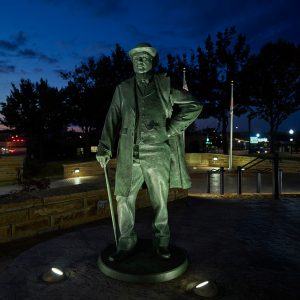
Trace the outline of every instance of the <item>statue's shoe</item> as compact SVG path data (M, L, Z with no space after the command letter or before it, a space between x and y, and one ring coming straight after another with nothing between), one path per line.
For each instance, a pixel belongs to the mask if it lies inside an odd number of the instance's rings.
M171 256L171 254L168 247L157 247L156 252L156 253L160 258L165 259L169 259Z
M120 262L125 260L133 254L134 250L135 249L132 249L128 250L119 250L109 256L109 261L114 262Z

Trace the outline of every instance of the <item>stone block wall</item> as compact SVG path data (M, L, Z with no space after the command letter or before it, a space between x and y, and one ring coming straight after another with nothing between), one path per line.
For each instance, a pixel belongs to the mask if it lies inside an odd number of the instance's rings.
M11 182L11 181L15 182L17 181L17 177L18 169L23 168L24 156L1 156L0 159L0 183L3 182Z
M94 176L103 175L104 173L103 169L102 168L99 163L95 160L91 161L85 162L72 163L68 164L63 164L64 172L64 178L72 178L80 176ZM111 170L115 170L116 166L116 159L111 159L108 164L108 168ZM76 173L76 170L78 170L78 173Z
M14 199L10 199L9 196L0 198L0 243L5 243L20 239L45 233L73 227L78 225L87 223L110 217L108 198L106 190L98 190L94 189L92 190L46 196L27 195L26 198ZM141 190L138 195L137 204L137 208L141 208L150 206L150 202L148 197L147 190ZM188 190L171 189L169 195L169 201L184 198L188 195ZM113 207L116 209L116 202Z
M208 168L219 168L221 167L228 168L228 162L229 156L224 154L202 153L186 153L185 157L188 169L190 173L204 171ZM64 164L64 178L69 178L81 176L95 176L103 174L103 170L97 161L89 161L91 162L80 163ZM300 173L300 161L283 159L279 161L279 166L284 172L295 173ZM239 166L243 166L255 159L255 157L233 155L233 168L235 169ZM255 166L249 170L254 172L258 170L264 171L265 170L270 170L272 167L272 160L266 160ZM113 180L116 166L116 159L112 159L109 163L108 167L110 170L109 175ZM75 173L74 170L77 168L81 169L79 173ZM217 160L213 159L217 157Z

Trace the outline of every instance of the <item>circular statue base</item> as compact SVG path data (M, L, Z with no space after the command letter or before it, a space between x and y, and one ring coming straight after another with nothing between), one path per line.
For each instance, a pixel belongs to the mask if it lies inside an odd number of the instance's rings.
M153 250L152 241L150 240L140 240L137 245L133 254L123 261L119 262L110 262L108 258L113 253L116 251L115 245L110 245L104 249L98 259L98 266L104 274L112 278L122 281L138 283L154 283L168 281L176 278L183 274L186 270L188 265L187 258L185 251L175 246L170 246L170 251L171 255L170 259L164 259L157 256Z

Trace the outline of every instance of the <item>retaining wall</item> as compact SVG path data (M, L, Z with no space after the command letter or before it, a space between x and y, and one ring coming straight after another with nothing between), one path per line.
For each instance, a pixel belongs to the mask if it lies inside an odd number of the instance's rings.
M203 153L187 153L185 156L188 168L191 173L194 172L203 171L209 168L216 168L223 167L228 168L228 155L221 154ZM99 175L103 174L103 170L100 166L96 160L91 162L77 163L67 164L63 165L64 169L64 178L69 178L81 176L92 176ZM279 166L284 172L295 173L300 172L300 161L284 160L280 160ZM255 157L233 155L233 167L235 170L238 166L242 166L253 160ZM272 169L272 160L266 160L251 169L252 171L261 170ZM116 166L116 159L111 159L108 166L111 171L110 174L113 177ZM75 173L75 169L79 169L80 173ZM217 160L213 159L217 157Z
M0 159L0 182L6 182L17 181L17 178L18 170L23 167L24 160L24 156L1 156Z
M76 226L110 217L110 213L108 199L106 190L99 190L95 189L83 191L72 192L68 192L68 188L61 189L59 194L54 190L49 190L53 195L43 195L43 191L38 194L17 194L13 197L12 195L4 197L0 197L0 243L5 243L20 239ZM139 192L136 204L138 208L150 206L147 190L144 189ZM171 189L169 195L169 201L184 198L188 195L188 190ZM116 202L113 207L116 208Z

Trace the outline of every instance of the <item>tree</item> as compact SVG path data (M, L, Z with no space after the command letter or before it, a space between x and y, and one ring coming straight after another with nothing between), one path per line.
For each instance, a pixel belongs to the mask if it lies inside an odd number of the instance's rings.
M241 97L242 92L241 87L241 73L248 60L250 48L246 41L246 37L240 33L237 36L235 27L225 28L224 32L217 32L216 39L214 43L210 35L207 37L204 48L197 48L197 58L198 62L196 66L194 81L193 85L199 99L203 102L204 106L202 117L206 118L211 116L215 118L220 122L222 129L223 152L228 154L227 135L227 130L230 104L230 84L232 80L235 82L235 103L234 112L236 116L246 112L245 106L244 97Z
M169 53L168 58L167 70L177 85L182 85L182 70L184 66L187 71L189 89L204 106L200 118L205 119L211 117L217 118L222 128L222 142L224 154L228 152L227 139L227 130L229 113L230 93L230 84L231 80L235 80L235 103L234 114L239 115L246 112L246 105L245 98L243 94L241 73L248 60L250 48L246 42L246 36L239 34L238 36L234 27L227 28L222 32L217 33L215 43L210 35L206 38L204 48L198 47L196 56L193 51L188 59L186 54L174 57Z
M128 78L132 75L132 66L129 58L124 50L118 44L110 56L103 55L98 58L100 59L90 58L78 67L76 67L74 71L62 73L62 78L69 81L65 90L67 101L71 107L72 123L80 127L82 131L83 139L85 143L85 155L89 156L90 152L91 140L93 134L98 135L98 139L116 86L122 81Z
M6 99L6 103L1 104L2 108L1 113L4 117L1 121L2 124L11 128L15 128L16 132L25 134L27 138L27 155L30 156L43 160L46 154L52 156L57 152L55 147L62 133L66 128L68 121L66 105L63 99L61 92L56 88L50 87L46 81L42 79L38 83L33 83L29 80L21 79L19 87L13 84L9 95Z
M271 144L271 152L275 151L275 145L277 132L279 127L288 116L300 109L300 101L299 97L300 83L300 47L285 41L281 40L275 43L268 43L264 45L258 54L251 57L243 75L248 89L248 94L253 106L254 106L258 117L266 121L269 125L269 132Z

